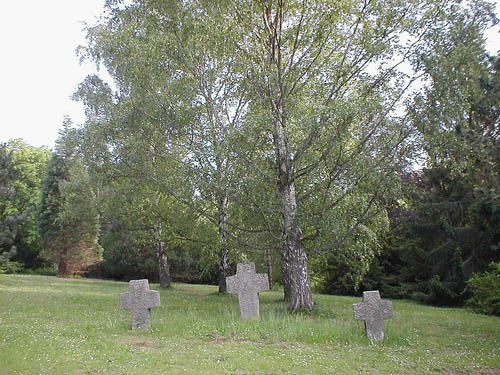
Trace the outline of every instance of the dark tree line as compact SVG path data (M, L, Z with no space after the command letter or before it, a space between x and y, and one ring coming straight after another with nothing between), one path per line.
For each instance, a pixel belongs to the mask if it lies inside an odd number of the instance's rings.
M475 289L467 284L474 274L487 270L492 262L498 264L500 257L500 110L500 64L498 58L482 55L483 59L475 60L476 65L458 60L445 61L453 67L437 80L435 90L428 92L427 102L416 115L430 158L428 166L421 171L401 175L404 188L401 198L388 207L391 229L384 237L383 245L379 255L361 285L364 289L378 288L386 295L399 298L412 298L431 304L456 306L461 305L470 298ZM350 270L334 266L326 290L335 293L354 293L352 286L342 281L342 273ZM457 103L463 109L453 113L453 119L446 114L447 108L440 103L454 103L453 110L457 110ZM498 281L491 291L498 298ZM459 87L449 87L452 81ZM442 126L432 126L431 120ZM464 101L463 91L469 92ZM449 128L444 128L443 123L450 124Z

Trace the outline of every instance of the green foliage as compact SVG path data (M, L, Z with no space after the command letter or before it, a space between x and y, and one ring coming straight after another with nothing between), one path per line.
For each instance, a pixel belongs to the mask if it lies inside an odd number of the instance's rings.
M489 269L491 270L480 273L474 273L471 279L466 283L471 290L472 297L466 301L466 306L478 313L500 316L500 263L491 262Z
M197 264L210 275L217 253L231 247L233 261L243 257L261 259L263 252L254 249L270 248L285 260L296 238L294 259L310 259L313 279L325 290L352 292L359 286L383 285L399 296L420 293L429 301L449 304L462 303L465 278L498 255L488 250L497 239L497 171L495 121L498 75L488 66L481 35L490 19L492 5L480 0L465 2L438 0L346 2L318 1L251 2L237 1L158 1L106 2L107 16L88 29L88 45L81 48L81 58L89 58L104 66L114 80L116 91L96 76L87 77L74 96L86 105L87 118L81 148L91 178L112 203L114 194L123 194L129 201L126 205L119 196L115 209L101 206L108 273L120 275L120 269L148 274L154 269L154 254L160 243L166 242L170 256L187 270ZM418 153L419 140L432 160L426 175L430 188L420 190L421 198L408 197L410 208L418 218L384 237L387 226L386 208L400 195L398 177L411 163L410 157ZM418 96L410 87L417 81L425 85ZM474 195L485 186L490 194ZM129 197L127 190L138 192L139 198ZM399 67L412 63L413 72ZM384 241L384 249L378 259L374 259Z
M41 175L45 167L47 152L44 148L38 149L28 146L21 140L12 140L5 144L0 144L0 273L14 273L19 271L24 267L31 267L40 262L38 257L39 251L39 239L36 229L35 210L41 185Z
M16 211L13 207L16 194L14 183L18 176L18 173L14 167L12 157L12 151L9 151L5 144L0 144L0 254L5 253L3 252L9 253L12 249L16 249L14 243L18 228L23 219L22 213Z
M9 260L16 254L15 247L14 248L13 246L9 252L0 253L0 274L5 274L16 273L20 272L23 268L22 264L18 262L13 262Z
M478 199L498 203L499 195L500 163L498 137L498 123L500 116L498 105L500 98L500 65L498 59L487 55L482 34L488 23L498 21L488 8L490 4L478 3L476 8L468 12L455 14L453 26L445 29L442 35L449 42L443 43L437 40L433 49L423 56L421 63L425 65L429 73L426 83L427 89L417 99L412 114L412 120L423 138L423 147L429 158L429 166L447 169L450 173L450 178L455 182L462 180L471 188Z
M172 279L188 282L213 282L213 269L217 262L209 248L217 240L213 226L206 225L183 206L169 196L158 191L152 185L143 183L142 175L128 175L122 179L121 175L129 172L128 166L118 163L108 163L106 166L108 174L101 170L91 170L93 180L98 186L99 193L97 204L99 210L101 226L99 243L104 249L102 262L93 268L91 274L102 277L123 280L146 278L157 281L159 276L159 268L158 253L160 249L166 253ZM152 169L144 169L142 173L148 173Z
M381 210L380 212L371 214L371 220L367 221L362 225L359 225L351 237L338 247L335 252L328 252L324 254L319 254L311 257L311 277L315 288L319 291L330 294L351 295L357 294L359 288L367 284L363 282L380 249L380 238L382 238L389 228L389 220L385 210ZM337 227L343 227L348 228L353 225L350 223L341 223L349 216L343 218L339 217L337 223ZM352 202L351 206L345 210L354 212L364 205L357 206L356 202Z
M23 269L21 273L27 275L49 276L55 276L57 275L57 271L54 267L50 267L46 266L47 267L43 267L31 269Z
M311 254L344 252L351 268L352 282L357 283L373 257L378 229L371 222L383 209L383 201L397 191L394 173L406 160L411 145L407 140L412 131L404 117L394 114L396 105L404 106L402 99L412 79L398 69L397 58L416 59L426 39L422 35L434 18L445 17L451 2L419 1L423 9L403 2L344 3L292 0L266 3L208 1L107 3L108 17L89 29L87 46L80 48L81 55L105 66L117 85L116 93L96 77L88 77L75 95L85 102L88 117L85 132L95 144L89 148L92 161L108 165L118 161L129 168L120 172L138 178L156 192L167 194L216 227L219 233L219 243L212 244L213 251L228 248L271 248L281 251L284 259L293 252L293 262L305 259L305 248ZM413 44L400 43L398 33L406 33L419 42ZM306 272L298 284L308 285ZM343 254L328 254L338 260ZM306 271L307 264L295 268Z
M60 156L55 153L53 153L48 163L41 196L41 201L39 207L38 220L39 231L43 242L44 241L50 242L50 238L56 237L60 229L57 218L61 202L61 196L59 184L67 178L67 173L64 161Z
M32 268L43 266L43 260L40 256L40 239L38 231L37 218L36 212L40 199L41 190L43 185L43 180L50 153L45 147L37 148L30 146L18 139L10 141L7 146L11 150L14 167L17 172L17 177L14 182L15 198L11 203L11 211L23 214L23 219L17 229L17 233L14 242L16 249L16 254L13 259L22 263L25 267Z
M470 5L469 11L450 13L450 23L442 29L437 23L428 49L424 50L417 61L426 67L427 74L423 82L425 89L415 97L415 102L410 113L411 120L419 131L421 144L427 158L427 167L420 173L401 175L407 187L403 202L393 203L391 210L391 230L385 238L383 249L366 280L389 296L415 299L437 305L462 305L470 295L470 288L466 288L466 281L476 272L484 271L491 261L499 262L500 220L499 199L500 173L498 133L500 80L498 58L489 58L484 49L483 31L494 18L487 3L479 2Z
M386 295L395 298L413 298L422 302L437 305L462 305L466 299L470 297L470 289L466 287L466 282L474 272L484 271L489 263L500 259L498 248L500 217L494 204L475 194L473 187L463 179L454 180L452 172L444 168L436 168L406 176L407 193L405 202L397 203L389 210L391 225L391 229L384 237L382 249L366 278L361 284L364 288L369 287L379 289Z

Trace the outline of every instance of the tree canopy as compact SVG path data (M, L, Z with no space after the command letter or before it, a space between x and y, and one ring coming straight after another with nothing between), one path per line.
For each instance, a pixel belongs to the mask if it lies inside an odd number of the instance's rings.
M86 122L77 130L66 119L48 166L37 221L46 258L58 262L60 273L89 271L123 277L137 273L158 278L162 287L168 287L172 276L219 283L219 292L225 292L225 280L239 260L254 260L281 281L290 310L312 309L312 286L328 292L352 293L371 284L398 296L417 296L429 302L463 303L468 294L466 280L498 258L499 158L499 61L485 52L483 32L495 20L493 4L482 0L365 0L361 1L311 0L205 0L201 1L107 0L103 16L87 29L87 43L79 48L80 59L89 59L109 72L111 83L94 74L82 81L73 97L85 104ZM3 157L7 170L10 163L8 153ZM179 272L183 267L196 277ZM98 261L104 246L104 262Z
M350 2L290 1L165 1L107 2L107 16L88 32L89 44L81 50L82 55L104 65L117 84L117 93L91 76L80 88L78 95L87 105L89 116L87 127L89 134L99 134L109 159L119 160L166 193L207 219L218 228L222 261L228 237L241 245L256 249L272 246L280 253L283 284L292 310L312 307L307 258L317 254L358 252L356 259L361 262L373 256L373 246L346 246L347 242L371 231L373 239L384 221L385 204L397 191L397 173L408 165L415 135L409 109L414 107L413 84L431 72L426 65L442 44L448 45L456 37L451 26L472 12L476 17L472 26L481 32L488 20L492 5L481 1L468 2L465 6L453 1L374 1ZM160 170L145 167L152 159L163 160ZM179 170L184 177L182 187L178 184Z

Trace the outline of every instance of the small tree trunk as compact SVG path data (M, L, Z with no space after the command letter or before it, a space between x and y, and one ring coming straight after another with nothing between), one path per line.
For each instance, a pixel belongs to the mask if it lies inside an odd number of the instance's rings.
M170 268L168 263L168 259L165 248L165 241L160 240L158 244L158 253L157 253L159 265L159 272L160 288L169 288L171 285L171 281Z
M282 283L284 291L284 295L283 298L285 302L289 302L290 301L291 289L291 268L289 258L286 249L282 249L281 254L281 265Z
M229 275L230 270L229 261L229 252L226 248L222 248L220 252L219 253L219 293L227 293L226 279Z
M227 211L229 203L228 199L226 195L225 195L219 199L218 216L218 231L220 247L218 263L219 269L219 293L226 293L227 289L226 283L226 279L229 275L230 271L229 256L229 250L227 244L226 234L225 227L226 225Z
M162 220L158 220L156 225L154 225L153 229L155 234L157 245L157 254L160 284L160 288L169 288L171 285L171 280L170 269L166 250L166 246L165 241L162 236L163 232L163 225L161 221ZM157 200L158 203L158 197Z
M59 254L58 269L58 274L61 276L67 276L69 272L68 267L67 250L65 246L60 252Z
M58 264L58 272L60 276L67 276L68 274L68 264L67 259L64 258L66 257L61 257Z
M273 274L272 263L271 253L270 249L266 249L266 256L267 270L269 285L270 290L272 290L273 284L273 277L272 272Z

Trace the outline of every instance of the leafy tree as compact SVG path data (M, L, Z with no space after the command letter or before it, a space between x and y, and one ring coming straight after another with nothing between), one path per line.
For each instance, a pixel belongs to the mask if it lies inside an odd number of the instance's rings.
M28 145L19 139L8 142L7 147L12 153L12 159L14 167L17 172L17 177L14 182L15 198L11 203L12 205L11 209L24 216L18 228L14 243L16 250L16 254L13 259L21 263L28 268L35 268L41 266L43 262L39 255L40 251L40 241L36 218L36 209L39 203L43 180L50 152L45 147L39 148L33 147Z
M0 192L1 196L0 205L0 253L10 253L11 251L15 251L14 242L18 227L23 218L22 214L21 214L12 210L12 203L15 195L14 182L17 178L18 174L14 167L12 159L12 153L5 144L0 144Z
M14 247L8 252L0 253L0 274L7 273L15 273L20 271L24 268L22 264L18 262L12 261L10 259L15 256L16 252Z
M207 12L230 14L231 28L236 35L238 59L246 74L245 91L249 100L248 120L242 128L238 156L249 163L260 184L272 184L277 193L272 201L279 214L282 268L291 309L312 308L312 301L308 278L307 256L340 250L347 240L361 233L365 224L381 213L384 199L395 185L394 173L405 160L409 145L406 141L411 133L406 120L394 111L416 77L407 77L397 66L416 58L424 46L429 32L427 26L461 9L451 2L418 2L419 8L407 2L368 2L354 3L274 1L243 1L236 4L209 4L203 10ZM268 163L262 163L250 155L255 149L258 144L260 153ZM408 34L410 43L401 43L400 34ZM270 211L270 204L260 207L265 213ZM335 234L331 233L331 222L335 223Z
M161 287L168 287L171 279L186 282L213 282L213 267L207 266L215 260L210 257L210 251L204 251L216 237L214 231L205 233L205 242L193 241L192 238L201 238L202 234L193 235L194 232L204 230L194 218L188 216L184 209L164 197L160 200L157 196L149 195L146 186L124 181L113 181L104 187L100 197L101 225L100 242L104 249L103 263L99 265L98 272L104 277L127 280L135 278L146 277L153 280L159 280ZM167 273L162 273L159 256L164 256Z
M163 136L160 130L147 129L149 118L136 109L137 104L125 96L115 103L111 89L96 76L89 76L80 86L74 98L83 100L87 113L87 120L79 146L93 180L99 191L99 210L101 214L102 230L100 243L104 246L104 262L99 269L105 276L123 279L138 277L159 278L161 287L169 287L171 278L170 273L172 268L175 277L185 280L200 280L196 275L189 276L181 269L194 269L193 273L199 273L198 262L190 257L193 251L191 233L197 225L196 218L191 215L169 195L165 195L158 187L159 181L163 184L176 180L177 190L185 189L190 196L190 183L178 184L178 180L189 182L188 176L172 166L181 155L168 149L168 145L162 144ZM167 260L170 255L174 257L174 264ZM143 120L144 126L137 126ZM124 116L128 120L123 123Z
M113 272L130 274L135 271L130 269L132 264L137 264L140 269L147 270L149 278L159 279L161 288L169 288L171 281L171 268L176 274L180 268L178 263L193 263L188 254L178 253L184 250L191 253L189 244L192 232L196 226L196 217L190 217L184 208L170 198L150 189L147 185L138 183L133 180L114 179L104 186L100 199L100 209L102 217L103 229L101 242L105 249L104 255L105 267L116 268L117 262L124 266L123 270L113 270ZM171 254L176 261L172 265L167 254ZM138 268L134 273L141 274Z
M315 256L311 261L311 272L316 288L325 293L341 295L356 295L361 286L363 290L377 289L372 287L367 288L366 278L373 266L376 256L380 254L382 245L380 239L384 237L389 228L389 218L386 212L382 211L360 226L354 235L342 244L340 251L334 252L328 252Z
M423 137L423 144L429 159L429 166L443 167L449 169L453 177L465 179L477 189L476 194L498 202L499 161L499 131L498 124L500 115L497 103L500 98L499 83L499 65L498 58L490 58L486 53L482 36L483 20L473 13L458 18L455 25L450 32L450 44L438 48L423 60L429 75L428 87L423 95L418 98L412 118Z
M429 303L444 305L454 305L461 304L467 296L464 293L465 283L473 270L482 269L481 263L491 256L484 252L488 245L484 246L490 236L474 225L474 201L470 195L471 187L463 180L454 179L450 171L444 168L435 168L424 171L417 181L418 187L413 198L413 205L414 215L412 220L406 221L406 228L401 227L402 234L407 236L399 239L411 250L404 251L404 283L414 283L414 287L407 290L407 294L416 293L412 296Z
M192 210L210 218L218 228L219 238L216 248L219 260L219 290L225 292L225 279L229 274L229 242L226 223L229 209L228 197L233 164L228 147L227 134L232 132L243 104L236 91L236 77L227 58L227 50L222 46L208 50L205 44L213 42L204 37L210 34L209 25L196 25L188 9L181 9L171 1L160 5L162 12L168 12L182 23L182 32L178 33L172 22L159 23L160 13L148 13L148 19L143 19L143 10L135 6L124 9L112 8L112 20L106 25L113 34L109 34L99 27L92 29L89 35L96 42L88 52L98 60L103 60L109 71L113 72L121 91L120 102L113 111L103 109L103 104L111 100L98 94L97 77L88 77L75 96L85 102L89 110L87 131L91 132L92 122L102 124L102 118L92 115L100 110L106 115L105 122L120 129L135 146L135 151L149 155L151 159L127 158L128 173L148 178L152 184L157 183L151 165L139 165L154 159L154 163L164 168L166 158L189 161L189 170L184 175L184 182L196 186L201 199L193 199L193 195L187 195L176 187L171 188L165 178L161 179L160 190L166 190L178 200L190 206ZM191 111L173 109L169 101L191 106ZM118 56L114 51L118 44L122 50L136 51ZM184 128L172 124L173 118L177 121L185 121L189 124ZM173 69L156 71L167 60ZM126 124L120 119L110 121L111 116L128 116ZM111 129L101 126L96 133L104 134ZM107 137L107 143L112 146L118 139ZM149 53L152 42L159 44L153 48L156 53ZM120 158L124 157L123 148L116 148L116 152L121 152ZM176 137L175 142L177 146L172 147L172 132ZM170 144L170 148L160 147L158 140L164 144ZM141 142L132 141L132 137L141 137ZM165 109L171 113L164 119ZM131 84L135 87L131 93L128 89ZM125 115L132 110L135 116ZM141 33L143 38L136 38L137 33ZM196 102L192 107L189 101ZM238 100L240 105L233 106ZM170 171L175 173L170 164Z
M145 177L157 187L200 214L219 228L221 244L228 238L241 245L261 250L271 244L280 251L285 294L292 310L313 307L309 278L308 258L330 252L338 254L354 250L346 244L383 216L387 199L397 188L397 170L405 164L412 147L412 129L404 110L409 91L424 66L420 61L421 52L433 47L436 36L446 41L448 27L458 16L471 12L454 1L368 1L358 2L308 1L227 1L136 1L127 5L117 2L108 2L108 17L89 31L88 56L104 64L118 85L118 92L101 101L102 85L84 95L92 105L92 116L106 128L102 152L125 162L137 175L145 169ZM480 1L467 3L482 23L491 7ZM169 168L142 168L153 157L168 161ZM410 76L399 68L405 63L414 63L414 74ZM370 246L356 248L369 255L374 249ZM190 187L179 190L179 177ZM371 256L359 256L368 262Z
M381 290L385 295L398 298L414 298L429 304L455 306L463 304L466 299L470 297L470 290L466 283L473 273L485 270L488 264L499 259L498 244L498 228L499 220L498 211L491 211L491 205L477 199L474 186L469 180L454 177L454 173L448 169L435 167L405 176L407 193L404 199L394 203L390 211L391 230L384 238L383 249L362 284L364 288L373 288Z

